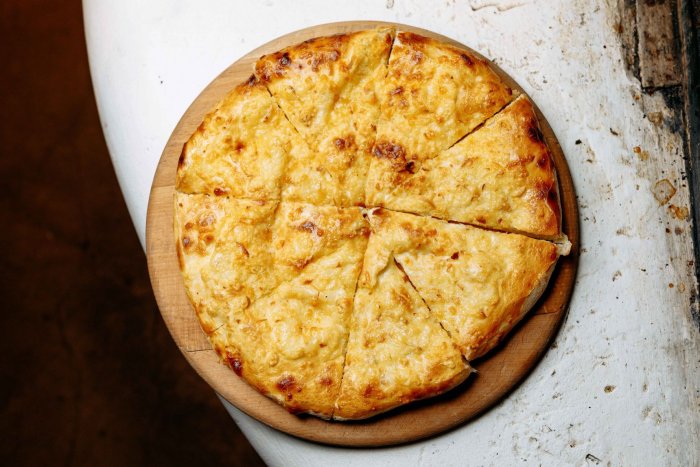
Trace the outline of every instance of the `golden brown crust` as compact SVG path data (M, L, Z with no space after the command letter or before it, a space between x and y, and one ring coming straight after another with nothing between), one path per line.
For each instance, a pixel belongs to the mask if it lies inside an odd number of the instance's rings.
M388 73L380 86L381 118L378 127L377 142L402 145L411 160L430 158L453 144L508 103L513 97L513 92L490 67L488 63L465 50L411 32L398 32L388 65Z
M388 170L383 179L388 183L368 192L368 205L377 206L473 224L499 230L524 233L542 238L554 239L560 237L560 212L555 171L550 152L543 138L532 104L525 96L520 96L481 127L452 147L432 159L421 162L410 162L412 170Z
M298 137L263 85L253 78L233 89L204 120L195 132L185 144L178 163L176 189L184 193L202 193L243 198L274 200L280 199L282 178L292 145L298 145Z
M287 170L287 183L283 196L286 200L345 206L355 206L364 203L365 178L370 164L370 150L374 141L375 127L379 114L379 107L374 84L383 78L394 32L390 27L371 30L314 39L263 57L256 63L256 74L266 85L285 114L307 143L311 150L291 157Z
M210 333L238 318L254 299L275 287L279 280L276 274L268 274L267 270L274 269L274 255L271 249L272 227L277 202L242 200L205 194L191 194L176 193L175 208L175 227L178 249L181 253L181 266L186 290L205 332Z
M340 385L352 301L369 233L369 227L359 208L342 208L295 203L240 200L203 194L195 195L177 193L176 198L176 234L183 259L183 275L188 293L202 325L224 361L256 389L279 402L292 412L310 412L326 418L331 416Z
M206 333L224 363L257 390L294 412L339 420L367 418L406 403L443 393L462 382L472 371L465 359L477 358L495 346L540 297L560 253L567 249L545 241L381 209L360 209L379 206L551 239L561 237L556 175L532 106L525 97L516 98L485 61L469 52L413 33L399 32L391 54L394 32L390 27L314 39L260 58L253 77L230 92L187 141L178 163L175 203L176 252L189 298Z
M445 331L430 313L428 309L404 275L394 263L393 258L389 258L383 269L378 273L363 271L355 298L353 317L341 390L333 417L340 420L366 418L413 401L434 396L450 389L462 382L470 374L470 368L462 359L458 349L453 345Z
M450 223L431 218L377 209L370 217L372 235L364 270L377 271L386 257L393 255L404 270L420 295L468 360L479 357L493 348L533 305L541 293L558 258L557 246L547 241L535 239L521 235L489 231L465 225Z

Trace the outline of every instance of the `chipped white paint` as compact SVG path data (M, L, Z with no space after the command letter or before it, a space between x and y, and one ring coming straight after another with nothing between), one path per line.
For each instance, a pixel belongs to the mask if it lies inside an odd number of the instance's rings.
M554 344L529 378L507 399L479 419L452 432L424 442L386 449L352 450L315 445L282 435L226 406L266 462L277 465L508 465L521 461L549 465L698 465L700 461L700 337L690 320L689 298L697 289L689 262L693 260L689 221L681 219L689 205L679 136L668 130L663 121L672 115L660 97L642 95L639 83L625 72L620 43L613 26L618 20L616 2L484 0L434 2L398 0L366 0L351 2L268 0L262 2L161 0L139 1L84 0L86 29L93 79L108 146L137 231L143 241L149 187L161 150L181 114L202 88L225 67L251 49L279 35L313 24L352 19L377 19L407 23L451 36L491 57L522 84L540 106L562 143L578 191L582 220L582 250L579 276L568 316ZM677 190L663 206L655 199L653 189L661 179Z

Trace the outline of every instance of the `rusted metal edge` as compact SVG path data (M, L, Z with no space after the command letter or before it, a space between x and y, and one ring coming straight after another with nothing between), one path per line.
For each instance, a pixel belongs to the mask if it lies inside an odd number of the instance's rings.
M700 44L698 36L700 25L700 0L618 0L619 23L614 25L622 43L624 61L629 75L638 81L643 92L662 96L667 106L672 112L665 122L669 129L683 137L687 181L689 185L692 220L692 238L694 246L694 271L696 279L700 284ZM690 315L695 325L700 331L700 300L694 287L689 299Z
M680 0L677 17L680 46L681 65L685 75L682 83L684 98L685 129L684 134L687 155L686 160L687 168L686 172L690 189L690 200L693 219L692 225L695 256L695 274L699 284L700 282L700 217L700 43L698 39L698 30L700 26L700 0ZM700 303L695 291L691 291L690 312L696 326L700 331Z

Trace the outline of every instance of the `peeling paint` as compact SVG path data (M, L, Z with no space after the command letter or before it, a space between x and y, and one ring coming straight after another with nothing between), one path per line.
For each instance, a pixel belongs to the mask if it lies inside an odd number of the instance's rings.
M677 219L683 221L688 219L689 215L689 210L686 206L681 207L671 204L668 208L672 216Z
M653 193L655 198L660 205L665 205L675 194L677 190L671 183L668 179L663 179L656 182L653 188Z

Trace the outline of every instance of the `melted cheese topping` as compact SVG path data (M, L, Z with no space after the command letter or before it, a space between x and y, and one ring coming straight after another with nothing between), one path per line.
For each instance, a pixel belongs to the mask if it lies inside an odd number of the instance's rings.
M236 318L239 312L247 307L251 300L275 285L274 280L266 271L272 266L272 257L264 239L270 237L272 216L276 208L276 203L235 199L201 194L192 195L176 193L176 207L175 230L177 241L177 249L186 289L206 333L210 333Z
M367 266L375 271L388 255L394 255L432 312L448 332L468 360L479 357L495 346L501 339L526 313L542 292L558 256L557 246L552 243L519 235L489 231L458 224L452 224L432 218L379 210L371 215L372 235L371 251L366 254L374 259Z
M556 245L517 234L500 233L387 210L365 210L356 206L381 206L553 239L560 235L555 173L530 103L523 96L508 106L513 93L484 62L468 52L411 33L399 33L393 45L394 30L380 29L315 39L260 58L253 77L233 90L208 116L184 146L177 173L174 228L185 287L199 319L222 360L252 386L294 412L307 412L324 418L359 419L448 390L467 378L471 368L464 360L478 357L493 347L537 300L557 259Z
M401 211L423 214L508 231L523 232L545 238L557 238L559 234L560 214L556 182L550 153L545 143L532 104L522 95L479 129L436 157L415 166L412 172L395 172L392 185L385 190L376 192L373 197L373 204Z
M186 193L206 193L246 198L270 200L280 198L281 182L290 149L298 146L298 136L265 88L254 79L237 87L218 104L216 109L206 116L201 125L184 146L178 165L176 190Z
M205 331L211 334L217 350L229 364L259 390L283 403L292 410L310 410L321 416L330 417L339 388L353 297L369 233L369 227L359 208L343 208L295 203L245 200L201 194L193 195L178 193L176 197L176 230L185 285Z
M399 32L397 36L388 65L387 77L380 83L381 117L377 130L377 140L380 145L386 143L402 146L408 160L430 158L453 144L512 100L512 91L483 60L464 50L410 32Z
M288 200L347 206L359 205L364 202L364 178L370 166L370 152L374 139L376 122L379 116L375 85L384 75L393 37L393 30L385 28L375 30L315 39L261 58L256 67L256 74L267 86L293 125L306 140L311 150L291 159L287 175L290 181L283 194Z
M461 138L503 107L513 98L513 92L484 61L464 50L411 33L401 32L397 36L389 61L387 77L378 85L381 105L381 115L377 128L376 144L373 150L374 157L367 180L367 205L373 206L380 205L381 194L392 190L402 175L415 173L423 163L454 144Z
M334 415L335 419L357 419L372 416L402 404L441 393L462 382L470 374L470 368L462 359L461 355L404 275L394 263L392 257L378 275L364 270L355 299L355 308L345 364L342 389Z

